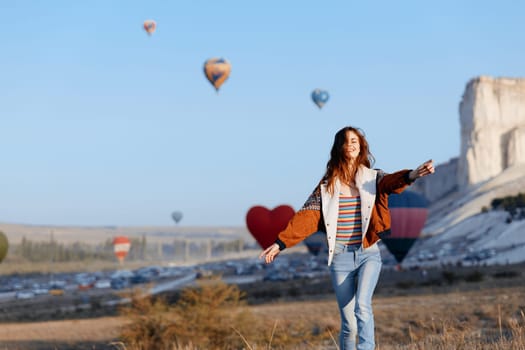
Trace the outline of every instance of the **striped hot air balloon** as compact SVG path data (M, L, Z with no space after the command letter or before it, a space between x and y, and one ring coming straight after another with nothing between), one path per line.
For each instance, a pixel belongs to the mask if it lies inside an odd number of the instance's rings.
M125 236L116 236L113 241L114 253L121 264L125 258L130 250L131 244L130 240Z
M421 195L412 191L405 191L400 194L393 194L389 196L389 206L391 217L391 235L382 239L388 250L392 253L399 264L401 263L413 245L420 235L421 231L425 224L428 214L428 201Z
M315 256L326 255L328 254L328 245L327 240L326 233L321 231L317 231L305 239L304 242L309 252L310 253Z

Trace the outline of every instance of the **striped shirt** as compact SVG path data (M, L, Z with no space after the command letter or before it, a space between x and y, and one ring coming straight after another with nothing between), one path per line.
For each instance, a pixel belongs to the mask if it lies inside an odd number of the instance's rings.
M352 196L345 196L340 194L339 201L339 211L337 224L336 243L347 245L361 245L362 241L361 203L360 196L350 197Z

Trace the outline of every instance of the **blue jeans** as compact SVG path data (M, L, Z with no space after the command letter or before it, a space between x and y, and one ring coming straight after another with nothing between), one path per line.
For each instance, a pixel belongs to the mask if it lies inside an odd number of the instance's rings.
M336 244L333 261L330 267L332 281L341 315L340 350L356 350L356 336L358 336L357 350L370 350L375 348L374 329L374 321L372 307L372 296L378 281L382 264L379 248L376 244L366 249L361 246L352 247Z

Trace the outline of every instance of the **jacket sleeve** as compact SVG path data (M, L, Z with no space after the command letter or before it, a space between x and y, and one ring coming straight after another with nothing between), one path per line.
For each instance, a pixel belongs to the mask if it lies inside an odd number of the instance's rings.
M281 251L288 247L292 247L317 231L320 223L321 215L321 203L320 186L317 186L300 210L294 215L284 230L280 232L276 241Z
M381 179L378 184L378 188L379 192L390 194L394 193L397 194L401 193L404 189L413 183L409 178L409 174L411 170L405 169L406 170L401 170L391 174L385 174Z

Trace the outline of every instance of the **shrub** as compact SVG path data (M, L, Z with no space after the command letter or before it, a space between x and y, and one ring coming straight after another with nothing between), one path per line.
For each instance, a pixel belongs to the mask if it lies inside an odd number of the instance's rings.
M443 271L442 274L443 279L449 284L449 285L454 283L455 282L457 278L454 272L450 271Z
M165 338L165 333L171 321L168 312L168 308L163 299L159 298L146 297L142 295L137 290L131 296L131 304L121 310L122 314L128 318L130 322L123 328L120 335L122 339L131 349L142 350L150 349L167 350L172 348L172 339Z
M507 271L505 271L497 272L492 275L495 278L515 278L520 276L521 274L519 271L511 270Z
M246 344L242 337L252 340L256 340L256 320L247 310L244 306L243 295L235 285L228 285L218 280L200 281L198 288L188 288L183 290L176 304L170 307L163 299L134 294L131 305L123 310L123 314L130 319L130 323L125 326L121 333L122 340L130 349L139 350L153 349L164 350L171 350L176 346L194 346L200 349L240 349Z
M400 289L409 289L414 287L415 285L414 281L400 281L396 283L396 287Z
M468 282L479 282L483 280L484 278L484 274L481 272L476 270L469 274L465 276L465 281Z
M257 328L255 319L245 306L244 295L236 285L228 285L219 280L202 281L198 288L191 288L185 289L172 310L175 316L175 322L168 327L166 334L168 338L176 339L179 345L192 344L200 348L207 349L217 348L224 349L237 349L243 347L244 341L239 334L248 339L253 339L257 334L253 331Z
M524 210L525 210L525 193L520 193L515 196L508 196L501 198L496 198L491 201L491 207L494 209L503 209L509 213L509 217L506 219L506 223L511 223L514 218L520 220L525 218Z

